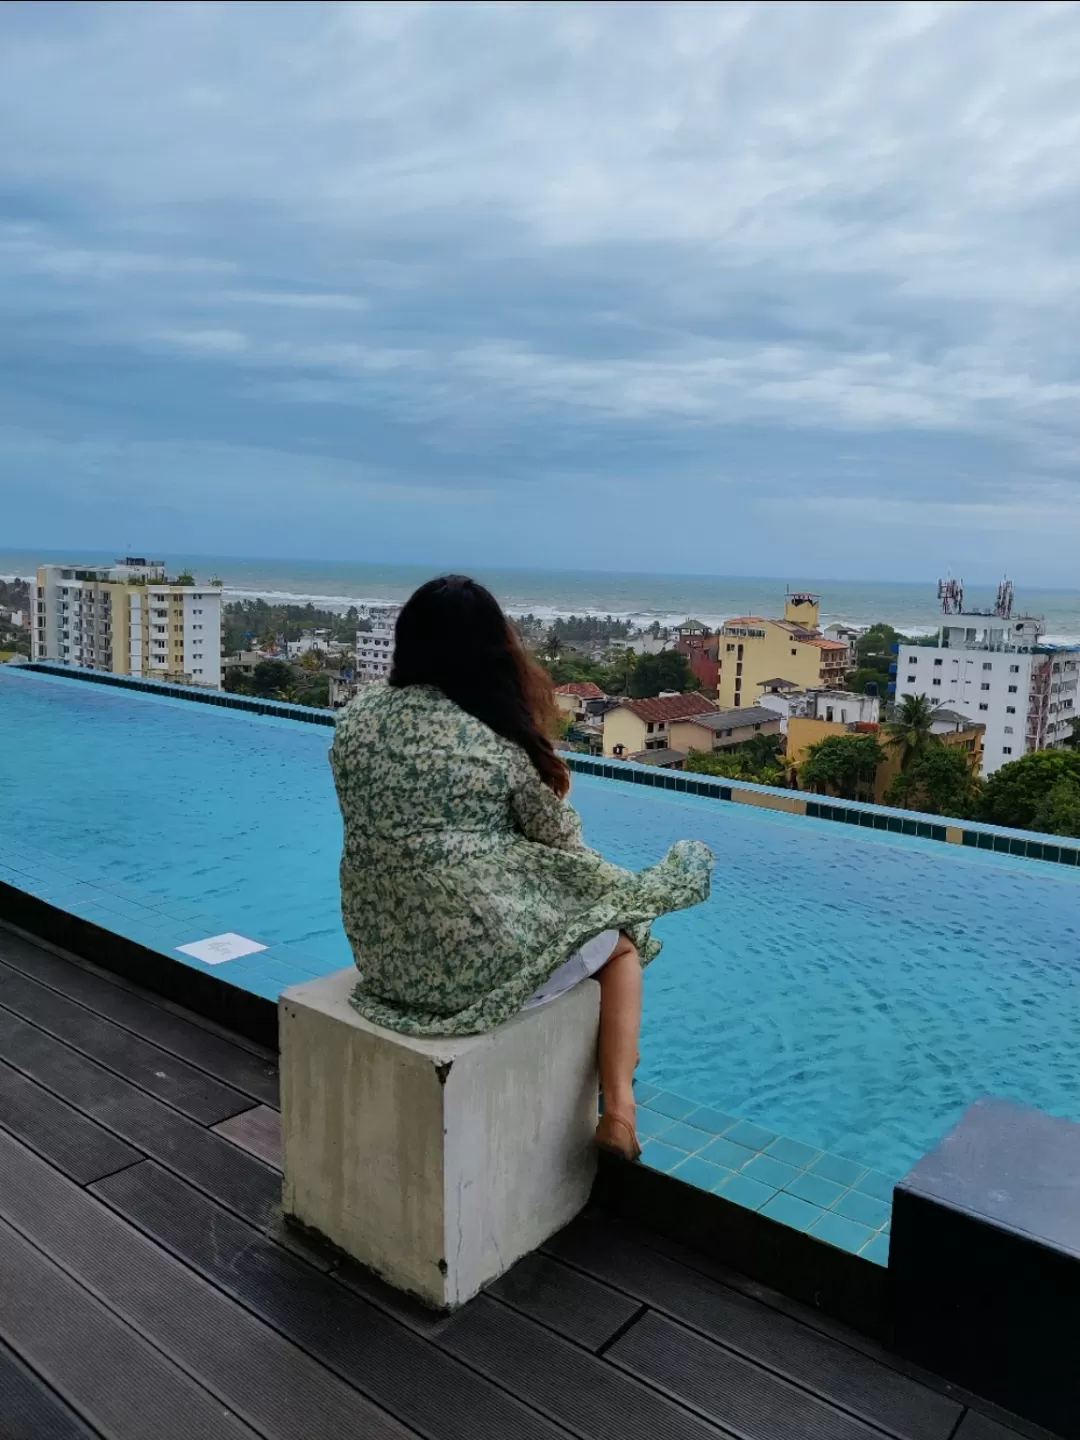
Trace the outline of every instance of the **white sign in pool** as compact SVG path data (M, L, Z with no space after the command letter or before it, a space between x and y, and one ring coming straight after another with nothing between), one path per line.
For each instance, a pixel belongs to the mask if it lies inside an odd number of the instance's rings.
M268 949L265 945L233 932L229 932L178 947L177 950L210 965L215 965Z

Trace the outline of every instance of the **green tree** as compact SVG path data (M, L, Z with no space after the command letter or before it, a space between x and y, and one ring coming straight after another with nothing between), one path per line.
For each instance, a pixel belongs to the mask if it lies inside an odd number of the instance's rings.
M1004 765L986 780L977 812L977 819L1008 827L1027 829L1036 828L1036 816L1051 819L1064 805L1067 798L1065 791L1057 788L1062 782L1080 787L1080 752L1062 749L1034 751ZM1050 796L1056 790L1057 794L1052 803Z
M749 772L758 773L770 768L774 768L782 746L782 737L778 734L759 733L738 746L736 752L743 760Z
M222 689L228 693L239 694L253 694L254 690L251 678L243 673L237 668L231 668L224 671L222 679Z
M715 753L692 751L688 754L684 767L686 771L733 779L748 779L744 761L739 757L738 750L727 752Z
M1073 750L1080 748L1080 716L1071 719L1070 724L1071 727L1069 736L1065 739L1064 744L1068 749Z
M925 748L914 755L907 768L894 777L885 793L884 800L886 804L933 814L962 818L970 818L978 800L981 786L972 769L970 754L959 747L946 745L935 737Z
M1035 811L1033 828L1040 832L1080 838L1080 783L1073 779L1063 777L1057 781L1044 797Z
M632 698L650 698L658 696L662 691L684 692L701 689L700 683L690 670L685 656L677 650L668 650L651 655L642 655L637 660L630 678L628 693Z
M877 687L877 694L883 700L888 696L889 673L887 663L884 667L876 668L861 666L848 675L845 682L845 687L855 693L865 693L867 685L873 682Z
M292 669L285 661L271 659L260 661L255 665L251 679L252 693L267 698L279 696L291 688L294 677Z
M934 738L932 727L935 705L927 696L904 694L895 708L892 719L884 726L888 746L900 755L901 771L906 771L912 762L925 751Z
M842 799L871 799L878 766L885 760L885 753L873 734L846 734L829 736L811 747L800 768L800 777L803 783L818 792L826 794L834 789Z

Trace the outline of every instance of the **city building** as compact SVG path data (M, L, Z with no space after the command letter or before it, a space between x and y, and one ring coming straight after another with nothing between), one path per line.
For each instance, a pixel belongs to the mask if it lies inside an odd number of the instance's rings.
M190 575L169 581L163 563L129 556L111 566L47 565L38 568L32 603L31 658L113 673L214 687L221 684L221 594L217 585L198 586Z
M607 700L603 690L593 682L570 682L557 687L554 692L556 705L562 715L581 721L590 711L590 704Z
M394 643L394 631L400 606L370 606L360 608L359 616L370 624L370 630L358 630L356 640L356 679L361 684L388 678L392 666Z
M985 726L981 773L987 777L1005 764L1033 750L1062 747L1071 736L1080 674L1080 647L1043 644L1044 623L1040 617L1012 614L1013 592L1009 581L1002 582L993 610L965 609L962 584L950 580L939 585L944 610L936 646L900 644L890 690L898 700L907 695L922 695Z
M824 638L819 631L820 597L803 591L786 595L784 619L744 616L728 620L720 629L718 642L719 680L717 691L720 706L728 709L757 704L760 689L769 677L781 677L801 689L838 687L850 666L850 650L848 642Z
M626 759L643 751L678 748L672 741L672 726L690 717L716 713L716 702L700 693L666 695L647 699L624 699L604 714L603 735L603 752L605 756Z
M691 672L708 693L717 693L720 673L719 653L720 636L697 620L689 619L678 628L678 649L686 658Z
M880 720L880 699L876 696L832 689L800 690L790 682L778 678L762 682L762 693L757 701L758 705L777 712L781 718L782 733L789 734L789 720L794 717L823 721L827 723L877 725Z
M694 716L669 726L671 744L681 750L711 753L721 753L733 750L758 734L781 735L781 717L775 712L756 705Z
M890 744L877 723L857 719L845 721L839 718L841 710L823 705L820 714L795 715L789 716L787 730L786 764L790 773L795 774L813 745L833 735L871 734L876 736L884 751L884 758L878 766L874 778L873 801L882 805L889 786L900 770L902 757L900 749ZM932 729L945 746L961 748L967 753L972 772L978 775L981 763L985 727L956 712L942 711L937 714ZM853 697L857 699L871 699L875 697ZM832 718L825 718L832 710Z

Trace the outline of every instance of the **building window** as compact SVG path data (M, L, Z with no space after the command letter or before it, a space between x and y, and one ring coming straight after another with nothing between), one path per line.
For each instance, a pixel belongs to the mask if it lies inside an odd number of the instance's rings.
M734 643L728 643L725 648L727 653L733 653L735 649Z
M982 682L979 688L983 691L987 691L991 688L989 682Z
M1017 693L1018 689L1017 685L1008 685L1008 693Z
M942 682L940 678L934 678L932 682L933 686L940 687Z
M1011 705L1006 707L1006 714L1016 714L1016 707Z
M943 658L935 658L934 662L934 666L939 667L943 665Z
M988 671L992 670L992 662L983 662L982 668L984 671Z
M1012 664L1009 668L1010 673L1018 674L1020 667L1016 664Z
M915 683L917 677L914 675L907 675L907 683Z
M1013 726L1004 726L1004 734L1013 734Z
M1012 755L1012 746L1002 746L1002 753L1006 755Z
M655 727L654 723L647 723L647 733L651 735L654 731Z
M987 711L989 707L987 702L979 702L979 711Z
M797 650L794 646L791 649L791 655L793 656L797 656Z
M918 656L910 656L908 664L913 666L917 664Z

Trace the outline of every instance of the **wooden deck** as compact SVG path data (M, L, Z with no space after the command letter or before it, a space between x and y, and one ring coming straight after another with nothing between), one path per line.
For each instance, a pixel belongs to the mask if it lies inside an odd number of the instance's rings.
M560 1440L731 1440L1006 1440L1043 1434L904 1365L867 1340L700 1258L601 1215L585 1216L453 1318L434 1318L365 1274L289 1233L281 1224L276 1070L273 1056L117 979L0 931L0 1437L4 1440L228 1440L258 1436L273 1440Z

